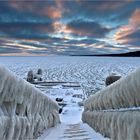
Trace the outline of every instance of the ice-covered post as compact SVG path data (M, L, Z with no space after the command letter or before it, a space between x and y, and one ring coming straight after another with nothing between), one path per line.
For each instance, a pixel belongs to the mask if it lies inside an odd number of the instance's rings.
M43 75L42 74L42 69L38 69L37 74Z
M27 81L31 83L34 82L34 77L33 72L34 71L30 70L27 75Z
M37 73L36 77L37 76L38 81L42 81L42 69L38 69Z

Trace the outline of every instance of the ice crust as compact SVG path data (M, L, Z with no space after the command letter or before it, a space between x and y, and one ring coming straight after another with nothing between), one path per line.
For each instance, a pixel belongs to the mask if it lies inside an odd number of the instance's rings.
M56 102L52 100L44 94L39 90L34 87L34 86L22 79L17 77L4 67L0 65L0 139L5 140L25 140L37 138L43 131L43 130L56 125L56 124L60 122L58 112L59 108Z
M84 111L82 117L83 122L87 123L93 128L97 131L106 136L112 139L120 139L118 140L125 139L131 139L135 140L140 139L140 113L139 109L140 105L140 68L138 69L127 76L122 78L114 83L93 95L86 100L84 106ZM136 108L134 109L130 110L132 109L130 108Z

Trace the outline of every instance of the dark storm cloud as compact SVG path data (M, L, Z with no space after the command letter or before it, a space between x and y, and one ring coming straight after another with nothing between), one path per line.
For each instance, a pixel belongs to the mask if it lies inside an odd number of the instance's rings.
M13 0L12 1L10 0L8 1L0 1L0 22L25 22L32 21L36 22L34 21L38 22L42 21L47 22L52 20L49 17L41 15L36 14L36 13L31 12L25 8L29 7L28 6L29 2L26 1L26 5L22 5L18 7L18 5L16 7L12 6ZM18 4L18 2L20 1L15 1L14 3ZM36 6L32 3L32 7ZM22 6L22 9L25 9L23 10L21 10L21 9ZM31 4L32 1L30 1ZM38 4L37 7L39 6Z
M126 4L119 10L117 10L117 14L115 11L113 14L113 16L111 16L112 23L114 20L116 23L116 21L120 22L120 21L129 19L129 18L136 9L140 8L140 1L128 1L127 4ZM126 10L123 10L124 9Z
M60 6L59 8L58 3L57 1L45 0L30 0L32 1L26 0L19 1L15 0L9 0L9 6L12 8L21 12L25 12L26 11L31 14L34 15L48 18L52 19L56 19L60 17L61 17L61 11L59 10Z
M124 37L129 38L130 38L138 41L140 38L140 29L138 29L138 30ZM140 41L139 42L140 44Z
M36 38L34 39L41 38L45 38L47 37L46 33L49 33L54 31L52 26L51 23L37 22L28 22L24 21L26 22L0 22L0 36L8 36L16 38Z
M67 24L67 29L72 31L73 33L84 36L88 36L98 38L104 37L105 35L111 31L111 29L100 24L94 21L86 21L79 19L80 20L75 20Z
M14 53L21 53L23 51L20 49L16 48L4 47L0 47L0 54L6 54L11 53L9 54Z
M65 41L69 44L87 44L88 45L99 42L98 40L91 38L87 38L89 39L76 40L71 40L73 39L69 40L67 40Z
M130 13L129 11L136 8L136 4L132 4L135 3L134 2L127 0L122 0L124 1L119 0L115 1L96 1L82 0L78 0L76 1L62 1L62 4L65 9L63 13L64 16L68 18L72 17L73 18L78 18L82 17L94 19L99 20L108 20L114 18L114 17L117 18L123 14L122 10L125 8L126 11ZM130 7L133 5L134 5L133 8L130 9Z
M36 38L34 39L41 38L45 39L47 35L46 34L54 31L52 24L52 20L49 17L45 16L39 15L28 10L26 10L26 6L27 7L32 3L30 0L30 4L26 1L22 1L21 2L17 1L0 1L0 36L18 38ZM33 8L34 6L39 8L41 4L39 5L32 5ZM20 8L24 9L25 10L20 10ZM22 6L22 2L25 3Z

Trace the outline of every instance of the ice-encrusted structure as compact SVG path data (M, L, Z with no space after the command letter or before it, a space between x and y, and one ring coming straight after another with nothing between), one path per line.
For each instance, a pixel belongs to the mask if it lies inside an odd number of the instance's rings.
M109 86L105 88L101 91L97 93L85 101L84 107L84 111L82 117L83 122L87 123L97 131L104 135L105 136L109 137L112 139L131 139L135 140L140 139L140 108L139 110L140 104L140 69L138 69L126 77L122 78ZM135 109L131 109L134 108L135 106Z
M115 111L113 112L109 111L105 112L101 111L90 111L88 112L84 112L83 115L83 121L87 123L98 132L102 134L103 136L108 137L114 140L139 140L140 138L140 112L138 111Z
M56 102L52 100L32 85L20 78L14 75L8 70L4 67L0 65L0 140L26 140L36 138L43 130L56 125L56 124L60 122L58 112L59 108Z

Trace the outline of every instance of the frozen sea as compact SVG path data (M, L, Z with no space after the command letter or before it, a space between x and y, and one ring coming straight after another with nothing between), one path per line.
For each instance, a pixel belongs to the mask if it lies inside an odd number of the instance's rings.
M101 134L97 133L86 124L83 124L81 118L83 110L83 106L78 106L78 102L83 100L72 95L81 94L82 96L84 92L86 93L93 94L99 90L105 87L105 78L112 73L115 73L124 76L128 75L132 71L140 67L140 58L134 57L125 58L121 57L72 57L49 56L45 57L0 57L0 64L5 66L12 71L17 75L25 79L28 71L32 69L35 73L39 67L43 70L43 79L47 81L79 82L81 86L81 89L75 90L71 88L69 89L63 89L61 85L59 86L52 87L52 89L46 89L45 93L50 97L55 100L56 96L62 98L67 105L63 109L62 113L60 115L61 123L55 127L46 130L37 140L48 140L46 139L55 140L61 140L59 139L67 140L72 139L70 140L75 140L75 135L72 136L72 134L67 132L68 128L69 130L76 134L80 133L79 139L87 139L104 140L108 140L108 138L104 138ZM81 132L73 128L77 127L80 131L81 129L83 133L81 136Z
M99 90L105 86L104 82L106 77L112 73L116 73L121 75L124 76L128 74L132 71L140 67L140 58L136 57L98 57L68 56L61 56L31 57L27 56L29 57L0 57L0 63L1 65L5 65L7 67L17 75L23 78L26 78L27 72L32 69L35 73L39 67L43 70L43 78L44 80L53 81L59 81L78 82L82 85L81 86L86 92L93 93Z

